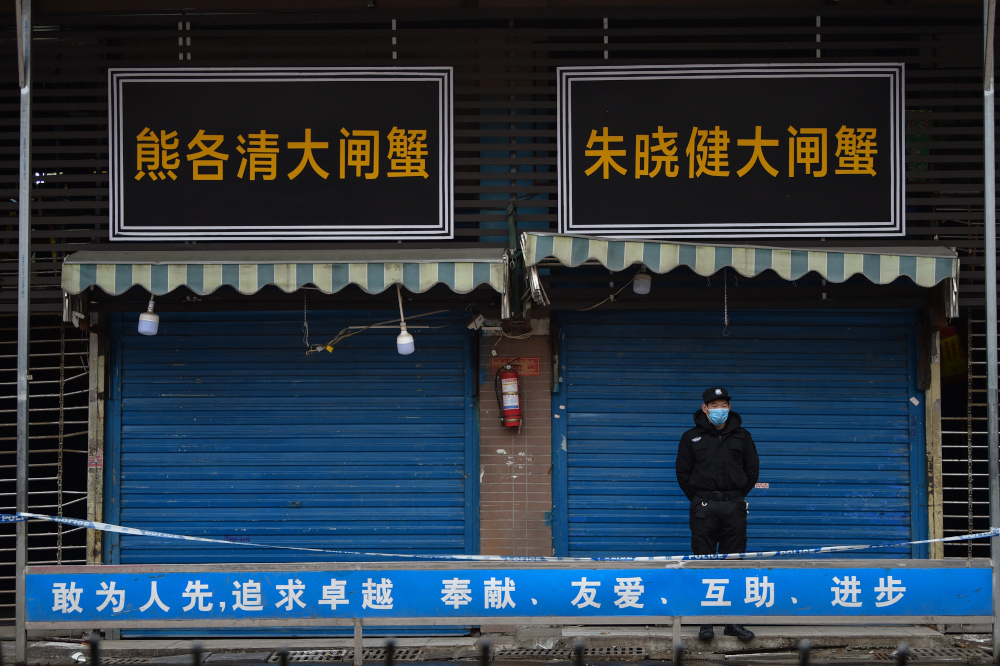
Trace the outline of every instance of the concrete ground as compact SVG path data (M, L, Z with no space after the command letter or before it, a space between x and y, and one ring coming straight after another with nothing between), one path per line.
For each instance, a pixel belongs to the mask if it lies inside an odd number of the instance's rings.
M807 639L812 645L811 661L844 663L874 661L894 661L893 654L899 644L907 645L915 662L989 664L991 635L980 633L943 633L925 626L751 626L757 637L745 644L722 633L722 626L716 627L716 638L709 643L697 640L697 626L685 626L682 632L686 661L724 663L796 663L799 643ZM509 627L510 631L474 637L402 637L395 640L397 662L475 661L481 657L483 641L489 643L494 665L573 661L573 645L583 640L587 664L671 660L673 652L670 626L579 627L531 627ZM290 663L312 662L346 666L352 663L353 638L262 638L206 639L198 641L206 663L220 666L277 663L279 650L286 649L291 653ZM132 639L100 641L101 661L109 666L120 664L191 664L192 639ZM80 637L72 638L33 639L29 642L28 663L37 666L69 666L89 660L90 648ZM364 639L365 659L370 665L384 662L385 638L368 637ZM14 648L10 628L3 628L3 664L14 664Z

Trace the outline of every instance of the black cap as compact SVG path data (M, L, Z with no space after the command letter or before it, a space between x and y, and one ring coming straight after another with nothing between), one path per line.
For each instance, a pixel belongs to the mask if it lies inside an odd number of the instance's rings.
M703 396L703 402L707 404L712 401L722 399L727 401L731 400L726 388L716 387L705 389Z

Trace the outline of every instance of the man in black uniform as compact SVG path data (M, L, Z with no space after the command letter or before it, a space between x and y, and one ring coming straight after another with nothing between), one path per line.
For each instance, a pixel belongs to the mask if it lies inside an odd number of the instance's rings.
M748 505L744 498L754 487L759 475L759 459L751 434L741 426L741 417L730 409L730 397L726 389L713 387L704 391L702 408L694 414L695 427L685 432L681 437L676 462L676 474L680 487L691 502L689 519L692 551L695 555L746 553ZM754 634L740 625L729 624L723 632L745 642L754 638ZM715 637L712 625L702 625L699 634L700 640L710 640Z

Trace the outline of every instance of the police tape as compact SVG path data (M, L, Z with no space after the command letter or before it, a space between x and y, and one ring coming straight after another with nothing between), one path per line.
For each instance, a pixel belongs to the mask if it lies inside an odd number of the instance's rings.
M883 544L850 545L724 554L699 555L578 557L478 555L454 554L409 554L353 551L287 546L182 535L134 528L87 520L23 512L15 514L0 514L0 522L19 522L29 520L41 520L111 533L236 546L367 557L444 560L518 562L588 562L601 561L646 562L755 559L775 558L785 556L843 552L889 548L912 545L973 540L1000 536L1000 528L993 528L988 531L941 538Z

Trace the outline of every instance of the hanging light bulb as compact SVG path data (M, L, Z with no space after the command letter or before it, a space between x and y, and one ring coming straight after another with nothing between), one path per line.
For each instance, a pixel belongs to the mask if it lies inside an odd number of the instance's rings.
M159 321L159 316L154 313L154 302L152 293L150 299L148 306L147 312L140 314L138 326L138 332L143 335L151 336L157 334Z
M407 355L412 354L415 350L415 345L413 336L407 331L403 311L401 292L401 287L399 283L396 283L397 289L397 295L400 312L400 325L401 331L397 338L397 350L400 355Z
M651 276L646 271L645 267L641 267L635 276L632 284L634 293L641 295L645 295L650 292L651 284Z
M413 336L406 329L405 323L401 323L401 331L397 338L397 350L400 355L409 355L415 351L415 345Z

